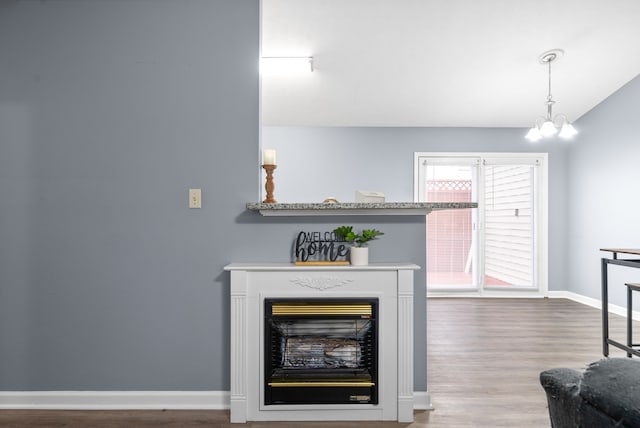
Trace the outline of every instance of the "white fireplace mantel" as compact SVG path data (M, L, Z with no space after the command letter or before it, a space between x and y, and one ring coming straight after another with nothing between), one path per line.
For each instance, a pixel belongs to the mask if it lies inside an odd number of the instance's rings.
M341 420L395 420L399 422L413 422L413 399L413 271L421 267L410 263L378 263L365 266L298 266L286 263L231 263L224 268L231 273L231 397L230 402L231 422L264 421ZM371 297L379 299L379 404L368 404L264 405L264 362L262 357L264 298L278 298L293 297Z

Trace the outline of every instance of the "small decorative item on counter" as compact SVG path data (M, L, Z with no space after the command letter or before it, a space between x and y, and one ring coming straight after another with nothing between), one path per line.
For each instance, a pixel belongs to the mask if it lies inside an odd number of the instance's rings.
M296 265L349 265L347 258L349 253L349 249L343 238L339 238L334 232L300 231L296 238L293 246L295 262Z
M273 171L277 168L276 159L276 151L272 149L268 149L263 151L262 162L262 167L266 173L265 187L266 193L266 197L263 203L277 203L274 197L274 192L275 186L273 178Z
M365 246L370 241L377 238L379 236L384 235L384 233L378 230L374 229L366 229L362 230L359 234L353 231L353 226L340 226L333 231L337 236L344 239L345 241L350 242L357 247L361 247Z
M263 150L263 159L262 164L265 165L276 165L276 151L273 149L265 149L267 150Z
M329 196L323 200L323 203L328 204L333 204L338 203L338 201L335 197L331 196Z
M356 190L355 195L355 201L365 203L385 203L385 197L384 193L372 191Z
M368 265L368 247L366 246L368 242L375 239L379 236L384 235L384 233L375 229L364 229L359 233L354 232L352 226L341 226L333 230L337 237L338 237L352 243L350 250L350 261L352 265Z

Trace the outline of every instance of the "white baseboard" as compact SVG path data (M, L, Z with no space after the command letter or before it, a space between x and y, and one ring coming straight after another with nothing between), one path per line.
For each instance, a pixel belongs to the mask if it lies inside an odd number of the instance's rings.
M548 298L564 298L599 309L603 308L601 300L592 298L568 291L548 291ZM627 316L627 311L626 307L609 303L608 308L610 313L625 317ZM640 321L640 312L633 310L632 315L633 320Z
M127 410L131 409L150 410L173 409L188 410L221 410L229 408L230 396L229 391L14 391L0 391L0 409L34 409L79 410Z
M433 407L430 394L428 391L414 391L414 410L433 410Z
M177 410L227 410L230 406L230 391L225 391L0 391L0 410L16 409L33 410L154 410L168 409ZM414 410L432 410L431 399L428 391L415 391L414 396Z

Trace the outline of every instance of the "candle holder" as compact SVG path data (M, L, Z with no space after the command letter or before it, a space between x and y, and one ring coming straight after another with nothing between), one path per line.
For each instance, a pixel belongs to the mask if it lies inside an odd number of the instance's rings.
M275 186L273 179L273 172L277 167L277 165L269 164L265 164L261 166L266 170L266 183L265 181L266 198L262 203L277 203L273 196Z

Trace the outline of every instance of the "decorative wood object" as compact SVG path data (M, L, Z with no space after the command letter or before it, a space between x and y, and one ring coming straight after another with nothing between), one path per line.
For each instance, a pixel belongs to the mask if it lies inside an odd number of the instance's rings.
M265 186L266 194L266 198L262 203L277 203L273 196L275 187L273 179L273 172L277 167L277 165L271 164L265 164L261 166L266 170L266 181Z
M330 261L326 260L328 261L295 261L295 265L302 266L322 266L343 265L349 265L350 263L349 261L343 260L334 261Z

